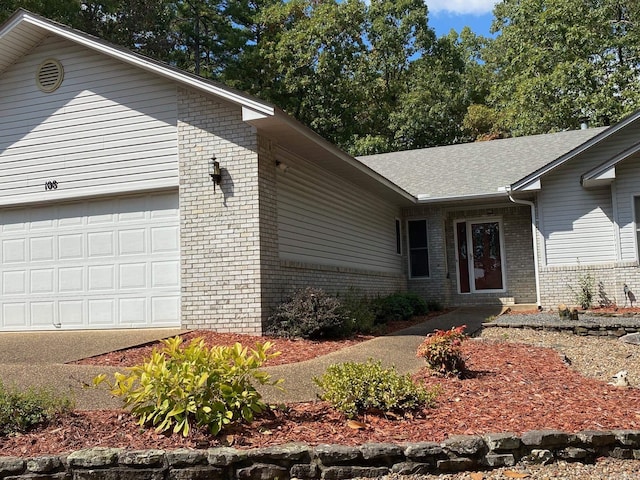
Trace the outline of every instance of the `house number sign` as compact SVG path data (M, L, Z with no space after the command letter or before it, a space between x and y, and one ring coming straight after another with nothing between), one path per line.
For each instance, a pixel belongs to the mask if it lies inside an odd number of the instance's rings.
M51 181L49 181L45 182L45 191L56 190L58 187L58 182L55 180Z

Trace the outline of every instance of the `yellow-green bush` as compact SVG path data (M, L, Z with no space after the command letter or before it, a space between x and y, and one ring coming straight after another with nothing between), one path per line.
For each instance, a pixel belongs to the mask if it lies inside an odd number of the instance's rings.
M159 431L173 430L187 436L193 425L206 427L215 435L231 423L242 421L252 421L256 413L263 412L267 407L254 387L254 383L275 385L281 381L272 381L267 373L259 370L262 364L280 353L267 353L272 347L272 343L257 344L251 351L237 343L232 347L218 346L207 348L202 339L195 339L185 348L180 337L164 340L164 348L158 352L155 348L150 358L141 365L128 368L128 374L116 373L114 382L110 385L112 394L122 398L125 406L138 418L140 425L151 424ZM106 379L104 374L93 381L97 385Z
M402 413L432 405L438 392L415 384L409 375L401 375L393 368L383 368L380 361L370 360L365 363L349 362L338 364L330 365L322 376L318 378L314 378L314 382L322 389L321 399L329 402L335 409L352 418L370 411L376 411Z

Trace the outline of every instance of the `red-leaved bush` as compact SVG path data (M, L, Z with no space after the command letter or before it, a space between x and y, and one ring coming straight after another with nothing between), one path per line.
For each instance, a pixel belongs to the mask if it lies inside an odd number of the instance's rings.
M463 376L465 369L465 362L462 355L461 346L463 340L468 337L464 333L466 325L454 327L447 331L437 330L427 336L423 342L418 348L417 352L417 356L425 359L429 367L436 373L445 376Z

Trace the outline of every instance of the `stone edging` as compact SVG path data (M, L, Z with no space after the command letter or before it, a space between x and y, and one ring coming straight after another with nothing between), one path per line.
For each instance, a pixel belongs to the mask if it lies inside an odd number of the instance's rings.
M32 458L0 457L0 478L29 479L44 478L58 480L129 480L137 479L162 480L228 480L232 479L253 480L268 479L272 480L315 479L336 480L363 477L375 478L391 473L408 474L423 474L488 469L514 465L519 462L540 463L546 464L560 459L579 462L593 462L596 458L606 456L621 459L640 459L640 431L625 430L611 431L587 431L571 434L553 430L527 432L520 436L508 433L492 434L481 436L454 436L441 443L425 442L398 445L385 443L367 444L356 447L333 445L320 445L313 447L299 443L249 450L240 450L226 447L203 450L182 449L171 451L155 450L133 451L115 448L94 448L77 451L65 456L43 456Z

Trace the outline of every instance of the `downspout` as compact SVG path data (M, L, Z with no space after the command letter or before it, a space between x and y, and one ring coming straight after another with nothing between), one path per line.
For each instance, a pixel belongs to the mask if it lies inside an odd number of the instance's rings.
M510 185L504 188L505 189L509 198L513 203L518 204L526 205L530 206L531 212L532 237L533 241L534 272L536 288L536 301L538 310L542 310L540 290L540 281L538 257L537 232L537 225L536 210L534 202L520 199L513 198Z

